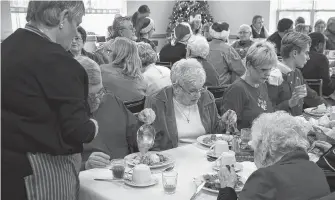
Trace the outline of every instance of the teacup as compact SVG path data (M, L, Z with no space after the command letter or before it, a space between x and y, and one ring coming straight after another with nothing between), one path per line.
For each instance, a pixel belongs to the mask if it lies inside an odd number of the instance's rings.
M150 182L152 178L151 172L149 166L148 166L144 164L140 164L135 166L133 171L132 178L133 183L138 184L145 184Z
M235 152L230 150L231 151L225 152L223 152L220 157L220 160L217 160L217 166L225 166L227 165L232 166L236 164Z
M227 152L229 151L228 142L223 140L219 140L214 143L216 144L213 144L210 148L211 152L212 150L216 156L220 156L223 152Z

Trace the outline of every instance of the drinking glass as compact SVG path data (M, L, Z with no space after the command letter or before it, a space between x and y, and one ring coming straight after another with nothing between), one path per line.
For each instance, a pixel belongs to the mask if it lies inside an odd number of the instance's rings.
M242 149L246 149L246 148L248 145L248 143L251 139L251 129L249 128L242 128L241 131L241 145L240 145Z
M163 171L162 174L162 180L164 191L167 194L174 194L176 189L177 184L178 174L176 171L172 170L170 171Z
M138 129L137 134L137 142L139 150L141 154L141 156L144 156L153 145L154 144L155 136L155 132L154 128L150 125L148 124L144 124Z
M114 179L123 179L125 172L126 164L124 159L115 159L111 161L111 171L112 169Z

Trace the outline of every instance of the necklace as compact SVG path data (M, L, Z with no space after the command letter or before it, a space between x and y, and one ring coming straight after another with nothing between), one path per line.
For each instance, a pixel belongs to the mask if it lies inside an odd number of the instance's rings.
M189 112L188 110L188 115L186 115L183 111L183 109L179 106L179 102L175 99L174 98L175 104L175 106L176 104L179 110L183 115L186 119L187 123L190 123L190 105L188 108Z

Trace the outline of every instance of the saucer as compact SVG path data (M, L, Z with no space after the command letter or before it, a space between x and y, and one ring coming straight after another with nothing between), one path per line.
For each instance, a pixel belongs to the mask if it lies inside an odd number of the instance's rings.
M234 164L234 170L237 172L242 170L243 169L243 165L237 162L237 163ZM217 166L216 163L214 163L212 169L216 170L217 171L221 170L219 169L221 168Z
M207 151L206 155L213 158L218 158L222 155L221 154L217 155L214 153L214 150L211 150ZM234 152L231 150L227 151L230 152Z
M154 177L152 177L150 181L145 183L136 183L131 180L125 179L124 182L125 184L135 187L147 187L155 185L158 183L158 179Z

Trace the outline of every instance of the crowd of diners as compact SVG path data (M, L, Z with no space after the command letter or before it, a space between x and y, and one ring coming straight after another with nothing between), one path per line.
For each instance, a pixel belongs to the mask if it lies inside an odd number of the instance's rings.
M230 31L228 22L215 22L201 31L199 23L191 25L186 22L178 23L173 31L173 38L158 52L154 42L150 39L155 29L154 20L150 18L150 8L143 4L132 17L116 16L112 25L108 27L108 41L94 52L88 52L83 48L86 40L86 31L80 26L85 10L83 1L29 1L26 26L17 30L2 42L2 65L1 69L2 87L2 171L2 198L16 200L55 199L78 199L80 171L108 166L111 159L120 158L137 151L136 132L142 124L151 121L156 131L155 142L151 150L161 151L196 142L197 137L205 134L226 133L227 125L237 124L237 129L252 128L251 146L254 150L255 163L258 169L249 177L239 196L239 200L262 199L334 199L335 182L333 177L326 177L322 170L335 171L335 146L325 142L315 142L316 146L322 151L318 163L310 162L307 152L312 143L308 136L315 131L294 117L301 115L304 107L311 107L330 103L307 85L305 89L299 86L306 84L305 78L322 78L324 95L331 95L335 89L334 77L329 74L329 61L323 53L325 49L335 50L335 17L330 18L327 23L321 20L316 21L313 33L302 18L297 19L295 28L291 19L285 18L279 20L276 32L270 35L264 25L263 17L258 15L252 19L252 25L241 24L238 34L239 38L232 45L228 44ZM235 172L224 167L219 172L221 187L218 200L237 199L234 187L237 180ZM136 115L129 111L124 103L139 100L145 98L145 109ZM214 96L206 87L226 87L221 108L216 105ZM173 63L171 69L158 65L157 61Z

